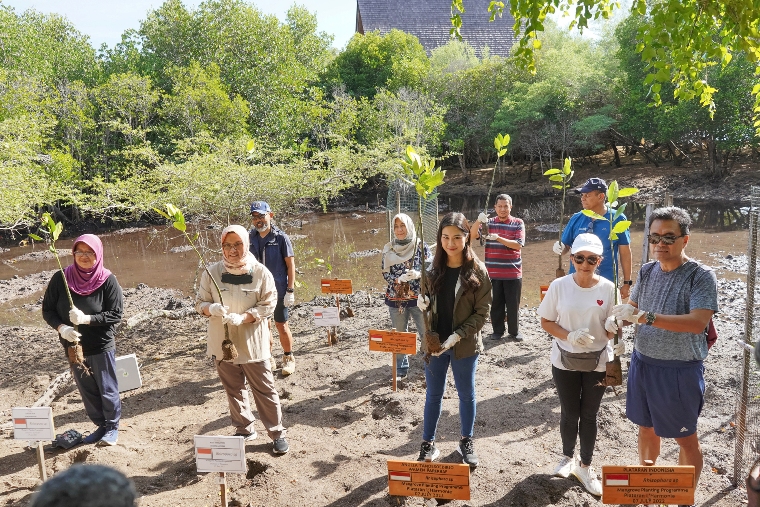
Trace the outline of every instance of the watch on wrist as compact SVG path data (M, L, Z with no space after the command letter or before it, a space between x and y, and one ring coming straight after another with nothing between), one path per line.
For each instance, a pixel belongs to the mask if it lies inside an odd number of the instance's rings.
M286 288L286 293L293 293L294 291L294 289L292 288Z
M656 319L656 316L654 312L646 312L646 322L644 322L648 325L653 325Z
M633 281L631 280L624 280L623 283L623 285L633 285Z

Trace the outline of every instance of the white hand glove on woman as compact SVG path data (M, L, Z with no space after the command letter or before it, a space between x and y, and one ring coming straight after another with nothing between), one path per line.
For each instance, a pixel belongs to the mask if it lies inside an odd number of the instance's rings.
M288 308L292 306L294 303L295 298L294 297L294 293L290 292L291 293L286 293L283 300L283 305Z
M398 277L398 281L402 283L407 282L418 279L421 277L420 271L410 269L400 276Z
M477 220L479 222L484 223L482 224L488 223L488 219L489 221L487 214L483 212L481 212L478 217Z
M219 303L213 303L208 306L208 311L211 316L223 317L226 315L229 308L228 306L225 306Z
M424 311L428 308L429 304L429 298L426 296L424 296L421 294L418 295L417 303L417 307Z
M461 340L461 336L456 333L452 333L441 346L441 350L432 354L432 355L436 356L440 356L444 352L452 347Z
M83 313L82 311L73 306L69 313L69 318L71 322L75 325L86 325L90 324L91 320L91 316Z
M615 356L621 356L626 353L626 348L625 343L621 340L619 340L617 344L613 344L612 348Z
M619 326L617 322L617 318L613 315L612 315L605 320L605 325L604 323L605 330L611 333L615 333L619 330Z
M63 324L59 328L59 332L62 338L72 343L76 343L80 341L81 333L77 332L73 327Z
M235 313L227 313L223 318L223 324L229 324L235 326L239 326L243 323L244 315Z
M589 334L589 328L583 328L570 332L567 337L567 341L574 346L585 346L590 344L594 340L593 336Z
M558 255L562 255L565 245L564 245L559 241L555 241L555 242L552 249L554 253Z
M620 304L614 306L612 312L614 316L621 320L633 323L637 323L638 321L646 312L642 311L630 304Z
M498 234L487 234L485 237L486 240L497 241L499 237L499 235Z

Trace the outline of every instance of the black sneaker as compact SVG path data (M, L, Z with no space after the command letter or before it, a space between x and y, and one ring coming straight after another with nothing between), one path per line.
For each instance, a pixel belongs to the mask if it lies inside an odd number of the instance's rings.
M479 459L475 453L473 443L471 438L465 438L461 439L457 449L462 456L463 462L473 467L477 467L479 463Z
M420 449L420 453L417 461L431 462L436 459L440 455L440 451L435 447L434 442L423 442Z
M274 454L286 454L289 450L289 446L285 438L280 438L274 439L273 444L273 450Z
M252 441L256 439L257 437L257 433L254 429L251 433L246 433L241 431L237 431L233 436L238 437L243 437L245 442L246 441Z
M493 340L499 340L503 339L503 334L493 333L488 336L488 339Z
M517 342L523 342L524 340L524 336L520 333L516 334L518 335L513 335L509 334L508 337L508 339L513 340Z

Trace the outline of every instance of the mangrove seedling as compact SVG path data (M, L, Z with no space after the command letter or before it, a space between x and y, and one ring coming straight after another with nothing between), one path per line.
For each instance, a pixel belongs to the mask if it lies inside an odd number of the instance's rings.
M564 217L566 192L570 185L570 181L575 173L571 168L572 162L570 157L565 159L562 169L551 168L542 174L548 176L549 180L553 182L552 187L562 191L560 210L558 236L558 240L561 245L562 233L562 228ZM558 266L555 275L558 278L566 275L562 265L562 255L558 255Z
M63 226L62 222L56 222L48 212L43 214L41 221L43 226L47 227L47 230L41 228L49 237L50 242L49 249L54 256L58 264L63 280L71 310L75 307L62 265L55 244L60 235L63 230ZM77 337L74 342L69 342L67 349L67 356L70 364L77 366L86 374L90 374L90 371L84 362L83 350L80 342ZM43 238L34 234L28 234L32 239L43 242ZM78 331L78 326L74 325L74 329Z
M497 155L496 162L492 172L492 177L484 206L484 214L488 215L488 208L495 178L495 175L498 168L500 159L507 153L507 147L510 141L510 134L502 135L500 132L494 139L494 145ZM488 225L484 223L480 239L480 244L485 245L484 237L488 234Z
M220 288L211 273L205 260L195 244L199 236L197 233L192 239L188 234L184 215L180 209L170 203L167 203L165 212L156 208L154 210L166 219L171 220L174 228L181 232L199 258L201 263L212 282L216 290L221 304L224 305L223 297ZM224 323L225 338L222 343L223 355L223 360L227 361L235 359L239 356L235 346L230 339L228 324Z
M619 188L617 181L612 181L608 188L606 197L608 202L607 206L609 211L604 217L591 210L582 210L583 214L595 220L609 221L609 231L610 251L613 252L612 258L613 266L614 285L618 288L618 271L617 258L614 254L614 241L618 239L619 235L624 233L630 228L631 220L618 220L625 210L627 203L620 204L619 199L633 195L639 191L636 187ZM615 386L622 385L622 369L619 356L615 355L613 361L607 363L607 371L604 386ZM614 344L617 344L622 337L622 330L619 328L614 338ZM619 292L615 289L615 304L620 304Z

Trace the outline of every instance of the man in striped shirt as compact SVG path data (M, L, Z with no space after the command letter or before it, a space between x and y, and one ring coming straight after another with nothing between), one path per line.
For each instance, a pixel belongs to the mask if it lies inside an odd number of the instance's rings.
M504 336L506 326L508 329L508 338L519 342L523 340L523 335L519 333L519 305L521 297L522 274L521 250L525 242L525 228L523 220L510 215L512 207L512 198L506 194L501 194L496 197L495 209L497 216L489 219L485 213L481 213L471 228L470 238L480 237L481 224L487 224L488 230L485 247L485 264L492 282L493 299L490 314L493 329L493 333L489 338L498 340ZM505 327L505 315L508 323Z

